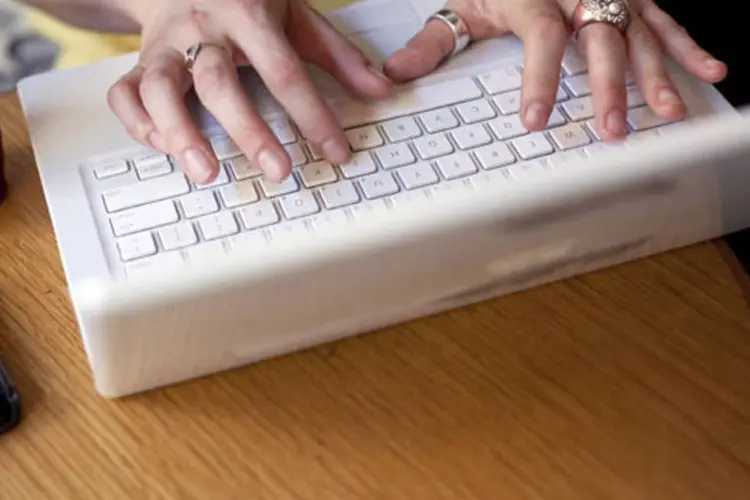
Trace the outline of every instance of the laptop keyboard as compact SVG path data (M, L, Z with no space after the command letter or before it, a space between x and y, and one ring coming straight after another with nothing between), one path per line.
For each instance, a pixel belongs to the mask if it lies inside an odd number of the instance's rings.
M313 231L322 224L351 222L374 208L392 207L404 193L434 196L458 181L467 185L485 178L479 173L497 172L512 176L514 169L534 163L549 168L560 167L574 155L587 156L602 147L593 125L593 107L585 62L574 52L568 52L563 63L557 103L545 132L528 132L519 120L522 68L512 65L473 76L462 77L406 91L385 103L369 104L346 100L332 105L349 139L354 154L349 164L332 165L320 158L288 120L268 121L271 128L287 149L294 164L294 174L280 184L266 181L227 136L217 135L210 140L221 166L217 179L209 185L192 184L172 158L160 154L123 158L84 169L91 200L96 207L114 267L122 267L130 272L156 265L175 265L207 255L231 251L245 244L255 245L295 231ZM628 127L631 132L658 136L665 123L647 107L643 98L630 80L628 90Z

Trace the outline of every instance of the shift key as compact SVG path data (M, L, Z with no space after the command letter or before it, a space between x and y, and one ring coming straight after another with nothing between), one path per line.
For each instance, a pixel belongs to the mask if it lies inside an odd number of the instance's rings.
M189 185L183 173L175 171L175 173L152 179L135 183L105 191L102 196L106 210L110 213L178 196L189 192Z

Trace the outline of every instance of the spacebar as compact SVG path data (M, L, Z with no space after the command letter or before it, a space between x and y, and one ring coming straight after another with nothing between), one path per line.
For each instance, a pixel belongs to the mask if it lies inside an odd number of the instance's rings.
M332 108L342 127L347 128L386 120L402 116L410 115L463 102L481 97L482 91L471 78L465 77L454 80L427 85L413 87L399 91L387 99L374 102L367 102L350 100L332 103Z

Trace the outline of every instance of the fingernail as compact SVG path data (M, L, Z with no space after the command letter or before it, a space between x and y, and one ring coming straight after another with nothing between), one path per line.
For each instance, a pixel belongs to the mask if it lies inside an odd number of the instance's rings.
M719 61L710 56L706 56L704 60L704 65L708 66L709 67L715 67L719 65Z
M659 91L658 98L659 102L663 104L681 104L681 100L675 91L670 88L664 88Z
M270 180L275 182L279 182L283 181L286 174L285 162L272 150L262 150L257 156L257 161L259 168L263 171L265 176Z
M533 126L540 127L545 125L548 119L549 113L549 107L543 104L539 103L533 103L528 106L526 110L525 116L525 120L528 124L532 124Z
M349 148L343 145L338 141L334 139L329 139L322 144L321 149L324 156L330 161L334 163L344 163L349 159L350 153Z
M163 138L159 133L154 131L148 135L147 139L152 146L158 150L163 151L161 152L166 152L166 144Z
M625 124L625 120L624 115L622 111L618 109L614 109L609 111L606 115L605 120L605 127L610 133L618 136L624 134Z
M196 148L186 150L183 154L183 165L189 177L195 182L202 183L208 180L212 174L212 165L202 151Z

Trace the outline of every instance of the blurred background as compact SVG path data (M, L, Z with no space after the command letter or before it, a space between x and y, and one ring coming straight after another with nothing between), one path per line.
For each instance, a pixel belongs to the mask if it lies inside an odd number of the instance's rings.
M44 37L31 27L26 10L11 0L0 0L0 92L12 90L19 79L27 75L45 71L53 67L59 55L59 48L56 43Z

